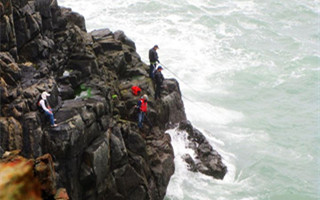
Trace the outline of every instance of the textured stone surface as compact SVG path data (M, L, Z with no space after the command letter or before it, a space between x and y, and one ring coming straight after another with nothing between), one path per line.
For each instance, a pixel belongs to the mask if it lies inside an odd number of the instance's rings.
M126 36L123 31L112 32L108 29L96 30L90 33L86 32L84 18L68 8L60 8L56 0L1 0L0 10L1 42L0 63L0 73L1 110L0 121L1 128L0 143L0 154L7 150L21 149L21 154L30 158L42 157L35 160L36 175L41 178L43 197L49 199L130 199L163 199L171 176L174 172L174 157L170 136L164 133L166 129L186 118L178 82L172 79L166 81L161 101L154 101L154 87L152 81L148 76L148 65L142 62L133 41ZM131 94L130 89L134 85L139 85L145 94L149 95L148 114L143 129L139 130L136 125L137 117L132 111L139 98ZM47 116L37 108L38 98L43 91L49 92L48 101L53 110L58 127L50 127ZM198 155L218 157L204 142ZM206 173L213 163L208 163L201 168ZM57 194L55 185L66 189L67 195L61 189Z
M24 158L18 155L20 151L15 151L13 152L6 152L3 156L3 160L0 160L0 199L6 199L15 200L24 199L37 200L41 200L41 187L39 181L34 176L33 165L33 161Z
M0 134L1 132L0 139L0 143L2 147L6 150L10 150L21 149L22 147L22 127L19 121L18 121L13 117L0 117Z
M47 198L51 197L56 194L56 178L54 166L52 158L50 154L46 154L42 156L35 159L34 164L34 173L40 182L41 186L41 189L43 193L42 197Z
M195 160L188 154L184 155L183 158L188 164L188 169L195 172L198 171L209 176L219 179L223 179L227 172L227 168L222 162L222 158L220 154L216 151L213 148L209 143L205 137L200 131L193 127L189 121L181 121L179 124L179 129L188 132L188 139L190 142L189 146L194 150L198 158Z

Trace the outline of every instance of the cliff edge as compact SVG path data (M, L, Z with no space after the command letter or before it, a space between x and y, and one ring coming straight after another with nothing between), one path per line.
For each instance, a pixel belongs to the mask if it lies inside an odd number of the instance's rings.
M174 172L174 155L170 136L164 132L170 124L176 124L186 119L178 82L173 79L165 79L166 88L160 100L154 101L154 87L152 81L148 76L148 66L142 62L136 51L135 43L121 31L112 32L108 29L97 30L87 33L84 18L70 9L59 7L56 0L0 0L0 67L1 114L0 119L0 157L5 151L22 150L19 154L27 158L36 158L45 154L51 154L53 162L54 180L56 187L65 187L71 199L163 199L171 176ZM146 124L142 130L137 129L136 114L131 110L140 98L131 94L130 87L138 84L145 93L150 96L148 103L148 117L153 126ZM48 100L54 112L58 127L51 127L45 115L38 110L36 104L40 95L44 90L51 94ZM42 198L49 198L55 192L47 193L42 187ZM223 176L227 172L225 167Z

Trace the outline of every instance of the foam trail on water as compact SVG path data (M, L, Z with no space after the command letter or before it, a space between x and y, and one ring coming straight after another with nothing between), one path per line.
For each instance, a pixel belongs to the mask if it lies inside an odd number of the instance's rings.
M232 154L224 151L219 147L223 146L223 142L216 139L212 137L208 137L204 131L203 133L207 138L210 143L223 157L223 162L228 166L228 172L223 180L216 180L211 177L209 177L198 172L192 172L187 169L187 164L182 158L183 155L188 154L195 159L196 155L192 149L188 148L188 142L187 135L188 135L185 131L181 131L177 129L166 130L171 135L175 156L175 164L176 168L175 173L172 177L168 187L167 198L172 199L193 199L206 200L211 192L208 192L208 194L201 194L201 191L209 189L213 184L220 184L224 185L237 184L243 184L246 182L243 180L241 181L235 180L235 176L236 168L233 161L236 157ZM189 191L182 188L188 187L189 183L197 183L191 187ZM194 181L190 182L190 179ZM211 194L214 195L214 193Z
M206 102L193 102L186 100L188 101L184 101L185 106L189 113L188 117L190 120L195 122L200 121L204 123L212 123L216 124L225 125L232 122L241 120L244 117L242 113L225 109L226 108L212 106L212 105Z

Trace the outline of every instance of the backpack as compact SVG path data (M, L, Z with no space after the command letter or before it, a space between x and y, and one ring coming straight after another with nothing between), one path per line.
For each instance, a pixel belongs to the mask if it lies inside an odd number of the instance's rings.
M132 86L131 88L133 95L137 96L138 95L141 93L141 88L140 88L137 86Z
M36 101L36 107L38 111L43 112L43 110L40 104L41 96L42 95L39 95Z

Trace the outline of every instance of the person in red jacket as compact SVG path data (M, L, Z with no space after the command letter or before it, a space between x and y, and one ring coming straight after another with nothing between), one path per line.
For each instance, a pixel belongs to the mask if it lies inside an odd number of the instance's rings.
M144 118L147 112L147 105L148 97L145 93L138 102L137 105L138 110L139 108L138 119L138 126L140 129L143 127L142 123L143 125Z

